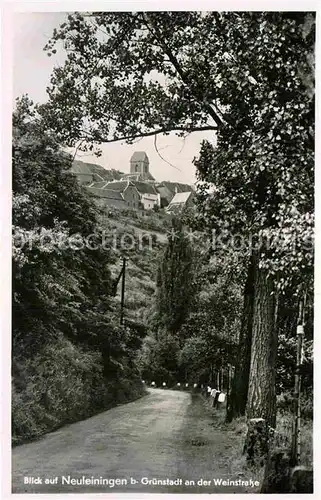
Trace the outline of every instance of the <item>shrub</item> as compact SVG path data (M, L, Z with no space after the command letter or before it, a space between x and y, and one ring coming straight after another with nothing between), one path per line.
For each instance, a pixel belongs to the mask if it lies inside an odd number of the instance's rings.
M271 442L271 450L279 450L281 449L290 452L292 439L292 427L294 419L293 413L284 411L282 412L278 412L277 417L276 431ZM301 461L302 465L310 466L313 462L313 425L312 420L303 418L301 420Z
M285 392L277 397L277 407L280 413L290 413L294 411L294 398L293 393ZM306 419L313 419L313 396L312 392L308 393L301 393L301 416Z
M143 387L138 377L134 375L131 380L121 377L107 381L103 376L103 368L101 356L98 352L86 351L60 336L55 344L48 345L32 359L20 360L13 374L12 409L12 440L15 444L34 439L63 425L92 415L100 411L140 396L144 393ZM17 389L16 379L19 378L18 370L23 370L26 380L23 388Z

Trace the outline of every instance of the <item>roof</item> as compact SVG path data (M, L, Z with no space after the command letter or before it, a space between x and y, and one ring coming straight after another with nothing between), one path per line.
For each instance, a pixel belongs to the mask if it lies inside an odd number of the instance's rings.
M191 192L190 191L188 192L182 192L176 193L172 200L171 201L170 206L173 204L177 204L186 203L190 196L191 196Z
M166 212L170 212L177 213L184 209L187 202L193 195L193 193L191 192L183 192L179 193L176 193L169 205L166 208Z
M100 189L102 189L109 184L109 181L104 180L104 181L93 182L87 187L92 187Z
M158 194L153 184L145 182L139 181L133 181L133 183L139 192L143 194L144 193L152 194L156 195Z
M121 179L122 180L141 180L141 176L142 177L140 173L131 173L127 174L124 174Z
M142 151L135 151L132 156L130 161L146 161L148 162L149 160L147 155L146 152Z
M124 201L121 193L118 191L113 190L109 189L103 189L102 192L102 197L107 198L115 199L119 200Z
M107 189L118 190L116 191L123 192L128 186L133 184L131 182L127 180L122 180L124 181L112 181L107 183L106 186Z
M173 195L177 192L189 192L193 191L193 187L191 185L179 183L177 182L163 181L157 185L157 188L161 188L164 187L168 189Z
M155 180L152 175L149 172L145 173L134 173L124 174L121 179L122 180L127 180L142 181L144 182L149 181L153 181Z
M150 172L144 172L142 175L143 180L146 180L155 181L154 177L152 176Z
M95 188L103 190L113 190L118 192L123 193L125 189L129 186L136 187L140 194L151 194L156 195L158 194L153 184L141 181L120 180L122 181L113 181L109 182L107 181L95 182L89 185L91 188Z
M90 186L91 187L87 187L93 194L101 198L115 199L117 200L124 201L122 195L119 191L110 189L101 189Z

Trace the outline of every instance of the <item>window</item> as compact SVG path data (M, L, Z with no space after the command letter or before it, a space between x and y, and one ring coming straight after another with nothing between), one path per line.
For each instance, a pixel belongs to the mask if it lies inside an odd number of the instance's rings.
M137 163L135 166L135 171L136 173L139 172L139 166Z

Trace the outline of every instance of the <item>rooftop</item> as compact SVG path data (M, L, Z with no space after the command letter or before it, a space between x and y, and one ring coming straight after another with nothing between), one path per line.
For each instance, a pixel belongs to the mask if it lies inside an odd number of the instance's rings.
M137 189L140 193L145 193L157 195L157 192L153 184L141 181L133 181L133 183Z
M192 194L190 190L189 192L184 192L176 193L172 200L171 201L170 206L174 204L179 204L186 203L186 202Z
M93 193L93 194L101 198L115 199L118 200L123 201L123 197L120 191L109 189L104 189L93 187L95 186L91 186L86 188Z
M135 152L134 152L131 158L131 161L149 161L148 157L146 153L147 152L141 151L137 151Z

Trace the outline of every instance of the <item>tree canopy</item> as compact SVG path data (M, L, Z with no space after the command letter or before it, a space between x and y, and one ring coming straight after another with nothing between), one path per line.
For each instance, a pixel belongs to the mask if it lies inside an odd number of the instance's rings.
M80 144L80 148L92 148L96 144L124 139L128 142L143 136L171 132L182 135L198 130L213 130L213 139L217 137L217 148L211 143L204 143L196 164L200 181L200 206L208 225L234 233L272 241L272 248L264 256L261 263L280 276L279 286L283 288L291 272L306 274L312 265L311 240L313 229L314 133L314 90L313 86L314 42L314 13L266 12L136 12L120 13L98 12L69 14L67 21L55 30L45 49L50 56L62 42L68 54L64 66L54 70L48 90L49 102L42 110L50 126L61 140L69 145ZM210 197L208 192L209 185L216 187Z
M92 149L102 143L124 140L130 143L138 137L156 136L173 132L183 136L194 131L213 131L213 141L203 143L195 163L200 181L198 191L199 223L208 231L214 230L227 237L220 255L230 246L243 263L249 260L247 285L244 291L244 312L241 326L240 345L248 344L252 348L247 353L247 377L250 368L250 391L249 414L266 418L272 426L275 420L275 379L277 338L278 292L287 290L312 291L313 264L314 98L314 53L315 19L313 13L289 12L131 12L126 13L87 12L72 14L53 34L45 49L51 55L61 42L68 53L64 66L54 70L48 90L49 102L38 109L45 123L63 144ZM236 241L239 237L248 239L246 245L238 250ZM167 313L171 310L170 303L166 302Z
M110 306L110 298L112 283L109 266L112 261L109 249L103 246L97 208L91 199L70 172L72 158L62 152L53 135L45 129L42 121L28 98L18 100L13 119L13 342L14 354L19 356L23 352L36 352L46 344L54 341L62 334L74 343L93 349L99 349L105 359L105 368L126 353L126 332L115 324ZM89 235L89 245L84 242Z

